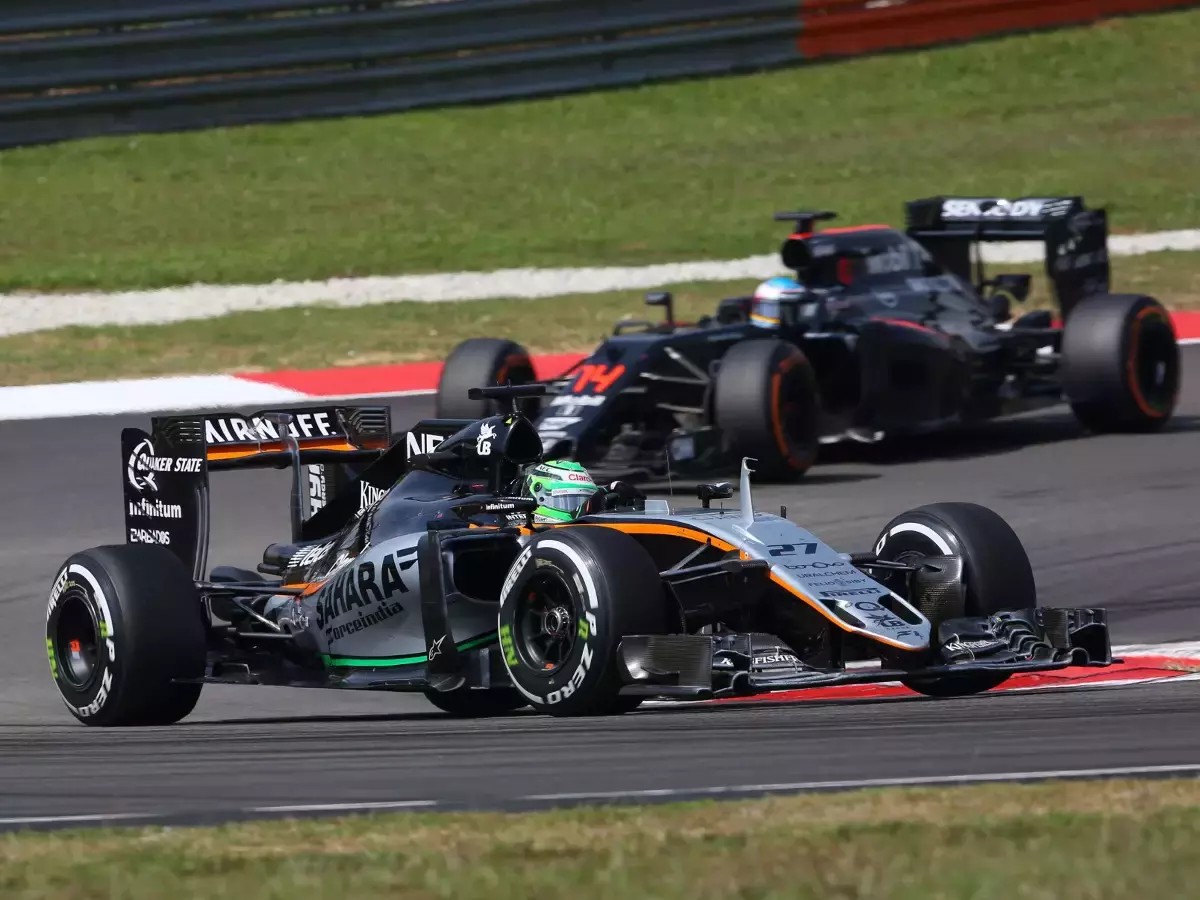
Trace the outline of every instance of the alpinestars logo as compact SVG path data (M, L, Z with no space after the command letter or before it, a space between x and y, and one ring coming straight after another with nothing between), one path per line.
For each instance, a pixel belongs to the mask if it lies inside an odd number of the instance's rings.
M156 472L171 472L173 461L169 458L157 458L153 444L149 439L144 439L134 447L127 463L127 476L132 487L140 493L145 492L147 488L157 491Z
M442 653L442 646L446 636L445 634L431 643L427 657L431 661Z

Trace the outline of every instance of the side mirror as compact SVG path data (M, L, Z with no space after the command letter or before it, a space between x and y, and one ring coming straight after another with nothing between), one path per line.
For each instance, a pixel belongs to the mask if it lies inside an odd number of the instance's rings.
M733 493L731 484L723 482L721 483L705 483L697 486L697 496L701 501L703 508L710 508L710 504L713 499L728 499L732 497Z
M998 322L1003 322L1008 320L1011 316L1011 307L1008 294L1001 292L990 294L986 301L993 318Z
M717 322L722 325L748 321L751 313L753 297L735 297L723 299L719 302L716 317Z
M673 310L673 295L669 292L650 292L645 295L645 306L662 306L666 308L666 324L672 326L675 322Z
M1028 274L1000 274L986 283L994 288L996 292L1002 292L1007 294L1015 301L1019 303L1023 302L1028 298L1031 288L1032 276Z

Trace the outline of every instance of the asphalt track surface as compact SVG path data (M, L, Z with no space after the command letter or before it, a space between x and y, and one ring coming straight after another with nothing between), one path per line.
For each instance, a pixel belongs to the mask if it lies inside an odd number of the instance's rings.
M417 696L208 685L194 714L177 727L122 731L91 729L76 724L57 697L45 662L43 625L46 594L59 563L77 549L122 540L119 430L143 417L99 417L0 424L0 467L5 505L0 534L0 828L27 817L99 817L159 813L203 819L233 817L255 808L348 806L381 802L445 808L503 808L627 796L644 799L759 791L763 785L817 786L881 779L950 779L1014 774L1200 765L1200 682L932 700L927 699L648 709L618 719L562 721L525 713L474 723L445 717ZM785 489L762 487L755 494L760 509L787 505L787 513L844 551L866 549L892 514L934 500L968 500L990 505L1010 521L1030 552L1043 605L1107 605L1115 644L1200 640L1200 347L1184 348L1184 383L1178 417L1166 432L1150 436L1085 436L1064 407L987 426L969 433L886 448L833 448L802 484ZM287 532L287 475L274 472L220 473L213 480L214 531L209 561L254 566L260 548ZM431 412L430 397L395 400L394 423L399 427Z

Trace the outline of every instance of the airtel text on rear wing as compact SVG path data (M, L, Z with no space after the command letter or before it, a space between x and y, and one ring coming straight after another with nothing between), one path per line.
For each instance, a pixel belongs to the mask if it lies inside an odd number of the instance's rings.
M978 257L972 274L971 247L984 242L1039 241L1044 244L1045 272L1050 279L1063 316L1084 297L1109 292L1110 272L1107 244L1107 215L1104 209L1089 210L1082 197L953 197L941 196L906 202L906 233L921 244L944 268L980 287L984 282L982 253Z

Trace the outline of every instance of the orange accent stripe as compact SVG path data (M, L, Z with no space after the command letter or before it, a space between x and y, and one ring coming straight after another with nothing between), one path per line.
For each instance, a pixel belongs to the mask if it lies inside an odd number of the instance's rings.
M894 230L892 226L877 224L862 225L827 228L813 232L796 232L789 235L788 240L805 240L814 236L844 234L885 230Z
M844 234L885 230L894 230L891 226L879 224L864 224L866 225L847 226L823 229L819 234Z
M246 458L260 455L269 452L281 452L286 449L282 442L275 441L258 444L241 444L245 449L224 449L210 447L207 452L207 460L220 460ZM342 452L351 452L363 449L378 449L374 447L358 447L344 440L329 440L308 443L300 442L300 450L326 450Z
M908 320L877 316L872 316L870 320L912 329L939 336L943 336L943 333L932 328Z
M687 538L702 543L709 543L720 550L729 551L736 549L733 545L697 529L668 525L644 523L603 523L597 522L587 524L610 528L632 534L652 534Z

